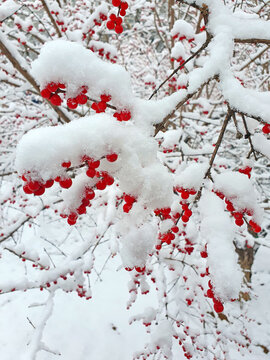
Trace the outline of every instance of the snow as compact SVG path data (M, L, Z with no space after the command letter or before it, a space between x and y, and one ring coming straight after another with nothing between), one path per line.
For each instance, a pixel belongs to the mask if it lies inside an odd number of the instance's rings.
M1 4L0 9L0 21L2 21L6 18L10 16L17 11L20 7L21 6L14 1L12 0L7 0L7 1Z
M237 298L241 288L242 274L239 266L237 262L237 255L235 252L233 243L234 235L234 228L231 220L228 214L224 212L224 206L222 200L220 199L214 194L205 190L199 203L199 209L201 217L201 223L200 228L201 232L201 236L207 243L208 258L207 258L210 270L211 278L215 292L221 300L226 301Z

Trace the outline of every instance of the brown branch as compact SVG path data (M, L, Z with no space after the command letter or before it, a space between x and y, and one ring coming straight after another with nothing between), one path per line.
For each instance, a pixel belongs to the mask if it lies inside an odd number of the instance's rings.
M46 12L52 23L52 24L54 27L57 33L58 37L62 37L62 34L57 25L47 5L45 0L41 0L42 3Z
M244 125L246 131L246 135L245 138L247 138L249 142L251 149L251 153L253 153L255 159L257 162L257 158L254 147L253 146L252 140L251 139L251 135L248 128L245 117L242 113L241 115ZM249 159L249 156L248 157Z
M241 43L245 43L256 44L261 43L270 45L270 40L266 39L255 38L251 39L234 39L234 42Z
M16 70L31 84L38 93L40 93L40 90L38 85L34 79L28 72L26 69L21 66L19 62L12 54L3 42L0 39L0 49L1 51L11 63ZM48 100L47 102L54 110L64 122L68 123L70 120L67 116L61 109L57 107L52 105Z
M192 55L182 64L177 67L165 80L161 83L157 89L155 89L151 96L150 96L148 100L151 100L154 95L157 94L157 93L160 89L166 82L190 61L195 57L202 51L207 47L210 42L212 38L213 37L209 36L206 41L201 47L201 48Z

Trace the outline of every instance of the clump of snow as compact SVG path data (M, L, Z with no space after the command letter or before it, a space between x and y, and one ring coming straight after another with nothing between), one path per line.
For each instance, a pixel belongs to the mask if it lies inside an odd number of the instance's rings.
M9 16L10 16L17 11L20 7L21 6L14 1L12 0L7 0L7 1L3 3L0 7L0 21L2 21Z
M152 251L155 243L156 235L156 230L152 224L146 224L137 229L133 228L121 238L122 248L120 249L120 253L122 260L124 266L129 268L138 267L144 267L146 264L148 256Z
M234 227L228 213L224 213L224 204L216 195L208 191L205 191L202 196L199 203L199 208L201 219L201 237L207 244L209 270L212 283L213 283L215 292L221 300L226 301L237 298L241 287L242 274L239 266L237 262L237 255L235 251L233 243L234 235Z
M195 33L193 28L191 24L184 20L178 20L176 21L175 21L174 25L171 31L171 36L174 36L178 34L181 36L186 36L186 38L191 39L189 38L194 38Z
M176 173L176 175L174 181L175 186L182 187L188 189L193 189L197 190L201 187L208 165L207 163L203 163L197 164L198 163L194 163L187 166L186 165L180 166Z

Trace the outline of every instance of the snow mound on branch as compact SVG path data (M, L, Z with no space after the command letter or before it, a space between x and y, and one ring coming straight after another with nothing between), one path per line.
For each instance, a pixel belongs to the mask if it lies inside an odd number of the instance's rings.
M156 230L152 224L146 224L137 229L133 227L127 234L122 237L122 247L120 253L124 266L127 267L132 268L136 266L140 267L144 267L146 264L148 256L152 251L155 243L156 235Z
M224 204L216 195L208 191L205 191L199 203L199 208L201 219L201 235L203 239L207 244L209 269L211 276L211 280L214 286L215 293L221 300L226 301L237 298L241 287L242 275L240 268L237 262L237 255L235 251L233 243L234 233L234 226L228 214L224 212Z
M39 56L32 64L32 69L31 73L43 88L51 81L63 83L67 84L67 92L69 96L76 96L80 88L85 85L89 87L91 93L95 96L99 96L104 93L110 93L112 97L125 99L132 97L130 77L123 67L116 64L111 64L101 60L88 49L85 48L80 44L63 40L47 42L42 48Z
M101 60L90 50L77 43L63 40L54 40L46 43L42 48L39 56L32 64L31 74L43 89L49 82L64 83L67 89L66 98L70 97L74 97L78 95L82 86L87 86L90 98L98 99L101 94L110 94L112 99L109 101L119 109L131 111L132 121L149 133L153 134L154 130L153 125L161 122L167 115L173 111L178 103L184 99L186 95L186 91L182 90L171 95L161 100L155 101L154 100L148 101L136 98L132 92L130 76L122 66L116 64L112 64Z
M182 165L178 170L175 177L174 182L176 187L177 186L182 187L188 189L193 189L197 190L201 187L208 165L207 163L203 163L199 164L194 163L190 165L188 165L184 169Z
M195 34L193 27L189 23L184 20L177 20L174 24L174 25L171 31L171 36L174 36L178 34L181 36L186 36L189 40L189 38L193 38Z
M270 159L270 142L264 135L256 133L253 137L252 139L254 148L261 153Z
M96 160L101 160L99 170L106 171L118 179L122 191L139 198L150 208L168 206L172 200L173 192L172 176L157 158L157 144L153 138L147 136L130 122L123 124L106 114L96 114L96 115L79 119L70 123L61 126L35 129L27 133L20 141L17 148L16 167L20 175L30 172L32 180L44 180L53 179L59 176L65 176L65 169L60 165L66 161L71 161L72 166L81 166L82 158L85 154ZM118 153L118 160L110 164L104 157L111 153Z
M220 191L240 210L248 209L249 210L253 210L255 219L260 222L262 217L262 211L257 204L257 197L253 187L250 179L244 174L237 172L227 171L221 174L216 174L214 177L214 188L219 191Z
M9 16L10 16L17 11L20 7L21 6L17 4L12 0L8 0L0 6L0 21L2 21Z

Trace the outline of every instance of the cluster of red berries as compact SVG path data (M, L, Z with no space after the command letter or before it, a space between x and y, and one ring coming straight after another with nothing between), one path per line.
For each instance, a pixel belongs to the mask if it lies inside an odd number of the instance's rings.
M23 174L22 178L26 183L23 187L24 192L28 194L33 194L39 196L44 194L46 188L49 188L53 186L54 182L58 182L61 187L67 189L72 186L72 179L68 177L62 177L58 176L54 179L48 179L45 183L40 181L32 180L28 174ZM82 158L82 162L87 164L87 168L86 175L91 178L98 177L98 181L95 186L97 190L103 190L114 183L114 178L104 171L96 171L100 164L100 160L95 160L88 156L84 155ZM67 218L68 224L71 225L75 225L79 215L86 213L86 207L91 206L90 201L95 198L95 193L93 189L89 187L85 187L83 196L81 202L79 206L76 210L71 212L69 215L63 214L59 215L63 218ZM118 159L118 155L115 153L110 153L105 157L108 162L114 162ZM60 165L64 168L68 169L72 166L70 161L65 161ZM127 198L129 202L128 204L130 207L130 200L131 199Z
M98 49L96 46L91 46L90 49L92 52L97 52L99 56L104 57L108 60L113 63L117 63L116 62L117 57L115 56L111 57L111 53L109 51L105 51L102 47Z
M138 273L142 274L142 275L144 274L146 269L145 266L141 267L140 266L137 266L133 267L126 267L125 270L130 272L130 271L134 270Z
M25 32L29 32L34 28L32 27L34 26L31 25L27 26L26 30L25 28L25 26L23 30L27 31ZM17 25L18 30L20 30L24 27L19 23L15 23L16 27Z
M270 124L264 124L263 129L262 127L262 132L265 134L269 134L270 132Z
M57 94L67 87L62 83L49 82L44 89L42 89L40 93L43 98L47 99L55 106L60 106L62 102L62 100L60 96Z
M241 226L245 223L243 219L245 214L251 217L253 214L253 210L248 209L244 209L240 211L236 211L234 206L230 199L226 198L224 194L222 192L218 191L214 191L214 192L217 196L223 200L225 198L226 208L231 214L234 218L235 219L235 223L237 226ZM250 219L249 224L255 233L257 233L261 232L261 228L257 223Z
M109 95L104 94L100 96L100 102L93 102L91 106L91 107L96 113L100 113L105 112L105 111L107 107L107 103L111 100L111 96Z
M194 37L190 38L187 38L185 35L181 35L179 33L175 34L172 38L175 40L178 39L180 41L186 40L190 43L194 41L195 39Z
M214 306L214 308L215 312L219 313L223 312L224 308L224 307L222 303L219 299L216 298L214 293L212 284L210 280L209 279L208 285L209 287L206 294L207 297L213 300Z
M123 110L119 112L115 112L113 116L119 121L127 121L131 119L131 112L127 110Z
M125 213L129 213L129 212L132 208L134 203L136 202L136 198L133 196L126 194L125 193L124 198L125 204L123 206L123 210Z
M171 59L171 63L172 62L176 61L177 62L181 65L184 64L185 61L181 56L177 58L172 57Z
M238 171L243 174L247 175L250 179L251 176L251 172L252 168L248 166L247 166L243 169L239 169Z
M67 27L62 26L64 25L64 23L63 19L60 19L60 18L56 20L57 25L61 26L61 30L62 32L66 32L67 31ZM58 11L51 11L51 14L56 16L57 18L59 14L59 12Z
M149 81L145 82L146 87L147 86L151 86L153 90L156 88L156 84L154 82Z
M64 89L66 88L66 85L62 83L61 83L52 82L48 83L44 89L40 92L42 97L48 100L55 106L59 106L61 105L63 100L62 99L59 95L59 93L64 93ZM74 98L68 98L67 101L67 106L71 109L76 109L78 105L85 105L88 99L86 95L84 94L86 94L88 90L87 86L82 86L78 95Z
M177 81L176 77L171 77L168 82L168 84L169 88L170 88L174 91L176 91L177 88L176 79ZM171 60L174 61L174 59Z
M114 29L117 34L121 34L123 31L122 22L122 18L120 17L121 16L125 16L126 15L126 11L128 8L128 3L124 1L118 0L112 0L112 5L118 8L118 13L120 16L119 16L114 15L116 14L111 14L107 23L107 27L109 30L113 30Z
M100 26L102 25L102 21L106 21L107 20L107 16L105 14L101 13L99 13L99 19L94 19L94 23L96 26Z

